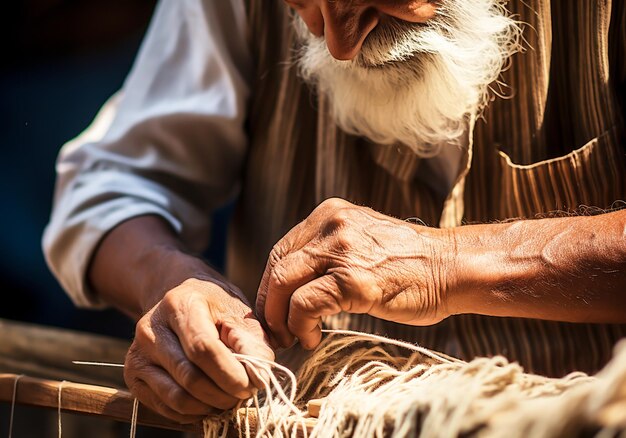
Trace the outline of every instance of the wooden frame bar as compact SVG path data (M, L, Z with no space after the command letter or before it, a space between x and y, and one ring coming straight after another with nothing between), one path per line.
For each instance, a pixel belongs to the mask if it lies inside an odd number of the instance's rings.
M66 412L91 415L123 422L130 423L132 416L134 399L130 393L124 390L100 386L63 381L50 380L14 374L0 374L0 402L22 404L58 410L59 390L61 394L61 411ZM138 411L137 424L147 426L175 430L202 433L202 424L184 425L171 421L140 404ZM15 387L15 400L13 400ZM14 385L19 376L16 386Z

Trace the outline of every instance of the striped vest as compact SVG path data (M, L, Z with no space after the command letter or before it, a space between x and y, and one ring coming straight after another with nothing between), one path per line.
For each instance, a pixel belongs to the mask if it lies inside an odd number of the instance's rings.
M527 24L524 36L530 48L516 56L502 78L510 88L508 98L495 98L469 135L456 180L450 190L443 191L419 178L429 165L402 145L384 146L344 133L335 126L329 114L328 103L300 81L291 57L295 41L290 25L291 11L279 0L246 0L250 45L256 64L248 122L250 149L244 172L242 191L230 229L227 262L228 275L253 300L271 247L290 229L326 198L337 196L399 218L418 217L431 226L451 227L469 223L536 217L559 211L568 213L583 206L604 208L619 207L616 201L626 199L626 159L623 123L626 83L626 2L606 0L551 1L547 0L512 0L508 8ZM520 363L528 371L557 377L573 370L595 372L610 359L615 341L626 335L626 326L566 323L460 314L431 327L415 327L386 322L364 315L342 314L324 321L330 328L349 328L399 337L467 360L476 356L500 354Z

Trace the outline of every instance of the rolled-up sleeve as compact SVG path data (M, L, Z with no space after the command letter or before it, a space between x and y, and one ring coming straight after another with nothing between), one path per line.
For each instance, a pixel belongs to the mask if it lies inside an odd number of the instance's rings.
M133 217L149 214L159 215L171 224L191 250L200 251L208 244L211 212L236 194L247 145L244 123L251 65L245 35L245 16L241 0L162 0L157 7L135 62L121 90L106 102L90 126L80 135L62 147L56 163L57 178L51 215L43 234L42 245L48 266L75 304L80 307L105 307L103 303L91 292L85 275L96 247L106 233L120 223Z

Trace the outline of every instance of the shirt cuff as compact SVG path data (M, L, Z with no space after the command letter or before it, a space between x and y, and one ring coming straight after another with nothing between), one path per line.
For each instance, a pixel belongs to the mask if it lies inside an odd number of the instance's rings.
M75 305L84 308L104 308L108 305L100 299L90 287L87 277L87 271L96 249L107 233L126 220L145 215L158 215L168 222L184 241L191 247L205 245L208 239L209 215L199 211L179 197L163 188L156 190L138 176L111 172L107 172L91 178L90 184L80 186L69 192L65 198L60 199L44 232L42 243L47 264ZM180 217L195 218L195 221L181 222Z

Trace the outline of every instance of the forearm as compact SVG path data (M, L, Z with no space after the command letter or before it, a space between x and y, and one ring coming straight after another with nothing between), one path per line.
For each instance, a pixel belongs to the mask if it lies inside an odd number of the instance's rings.
M454 232L456 255L453 260L447 295L448 313L472 313L499 316L525 317L575 322L626 322L626 210L596 216L557 218L519 221L510 223L466 226L457 228Z
M141 216L129 220L114 228L103 240L98 247L88 270L88 278L94 291L106 302L120 310L136 320L161 299L165 293L189 278L207 279L221 283L219 274L199 258L187 253L183 245L168 224L158 216Z

